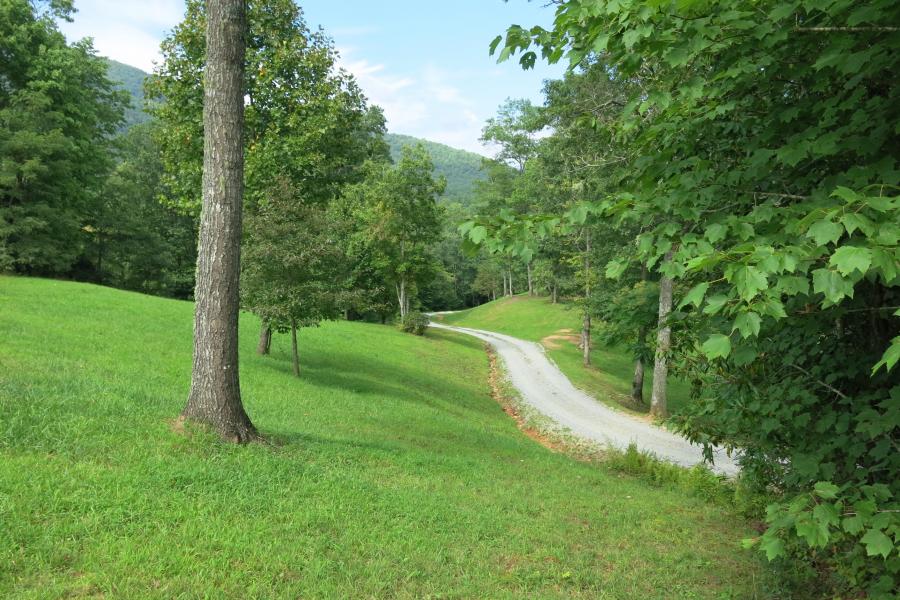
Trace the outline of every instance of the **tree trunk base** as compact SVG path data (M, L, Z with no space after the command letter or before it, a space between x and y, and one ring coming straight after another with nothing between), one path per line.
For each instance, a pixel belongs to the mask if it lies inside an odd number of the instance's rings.
M187 414L186 410L172 422L172 430L177 433L190 436L190 427L202 427L216 434L229 443L244 444L264 441L262 437L245 414L241 423L239 418L226 425L217 423L215 419L207 419Z

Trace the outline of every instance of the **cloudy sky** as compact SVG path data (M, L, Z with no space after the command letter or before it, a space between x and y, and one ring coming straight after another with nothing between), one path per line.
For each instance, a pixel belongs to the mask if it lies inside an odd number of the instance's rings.
M535 70L523 72L514 61L498 65L488 54L488 43L509 25L550 25L554 13L540 0L363 0L308 0L300 2L310 27L322 27L335 40L343 66L353 73L372 102L384 107L390 131L421 137L484 154L490 153L478 141L483 123L505 99L526 97L540 102L543 79L560 77L563 69L540 64ZM60 24L69 39L92 37L99 53L150 72L159 59L158 42L180 21L184 9L183 0L76 0L77 13L73 23Z

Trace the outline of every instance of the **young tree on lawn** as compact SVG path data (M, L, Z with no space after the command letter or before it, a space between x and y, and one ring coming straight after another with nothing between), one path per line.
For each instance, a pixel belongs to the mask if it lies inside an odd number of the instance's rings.
M360 220L364 227L360 233L372 251L372 258L378 266L387 284L394 288L401 319L409 313L416 288L432 270L434 261L431 249L441 233L440 209L435 202L446 186L443 177L435 180L433 176L433 163L422 145L413 148L404 146L399 164L393 166L383 163L373 163L370 178L350 193L358 196L357 205L361 208Z
M245 5L243 0L207 0L207 61L205 70L203 124L204 133L203 202L201 210L197 273L193 368L189 399L182 413L184 418L211 426L226 440L241 443L255 439L258 435L242 405L238 369L238 335L240 254L243 183L243 149Z
M339 303L347 260L331 225L327 206L304 203L285 176L275 180L257 211L247 218L241 282L243 305L261 317L268 327L291 334L293 373L300 376L300 366L297 339L297 327L316 326L323 320L339 316Z

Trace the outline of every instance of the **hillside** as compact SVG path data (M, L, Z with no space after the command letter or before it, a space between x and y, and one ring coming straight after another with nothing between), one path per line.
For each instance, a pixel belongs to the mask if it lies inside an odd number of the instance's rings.
M552 304L548 298L521 296L502 298L468 310L444 316L442 320L450 324L499 332L535 342L542 342L550 356L573 383L599 400L615 406L633 408L630 399L634 362L626 349L594 346L592 353L592 368L583 368L581 350L577 347L581 328L580 317L576 309L566 304ZM670 379L668 385L670 411L675 412L689 400L690 394L689 386L678 380ZM644 385L645 402L649 403L649 396L652 385L652 366L646 370Z
M435 142L405 135L390 133L385 138L390 147L392 157L397 160L402 146L422 143L434 162L436 173L445 176L447 180L447 186L443 199L447 202L457 202L465 206L471 205L471 195L475 182L486 178L481 170L483 156Z
M483 179L485 175L480 171L482 159L480 155L447 146L439 143L404 135L388 133L385 138L390 147L392 157L396 160L399 156L401 146L423 143L435 163L435 172L447 178L447 187L443 198L444 202L457 202L464 205L471 204L470 194L476 181ZM143 83L148 74L140 69L107 58L109 66L108 75L111 80L120 84L120 89L130 92L132 99L132 107L126 109L125 120L125 128L147 121L150 117L142 109L144 100Z
M436 332L420 339L385 326L339 322L300 332L304 377L291 376L286 336L276 336L270 358L253 353L259 322L247 314L241 320L241 376L245 405L269 443L236 447L195 431L187 435L169 429L188 392L193 304L87 285L46 280L0 277L0 560L0 597L341 597L742 598L763 596L760 564L739 545L747 526L716 505L549 451L522 434L487 393L488 362L478 341Z
M108 76L110 80L118 84L120 89L127 91L132 97L132 106L126 109L125 118L125 128L145 122L151 117L143 110L144 94L143 87L144 79L149 75L140 69L107 58L108 68Z

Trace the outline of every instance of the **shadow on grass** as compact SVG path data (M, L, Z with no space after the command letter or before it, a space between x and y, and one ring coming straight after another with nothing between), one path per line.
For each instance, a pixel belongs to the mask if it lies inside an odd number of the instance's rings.
M337 389L358 397L360 402L372 402L372 396L386 397L405 402L426 406L464 418L471 412L483 415L491 414L495 408L489 400L486 380L484 395L473 395L470 389L457 384L437 372L429 379L423 381L422 372L405 368L368 356L363 361L357 356L333 356L325 357L311 353L301 364L301 380L317 387ZM259 365L290 378L294 378L291 368L290 357L274 352L270 357L259 361ZM354 364L352 372L337 365ZM449 398L453 401L442 401L437 398Z

